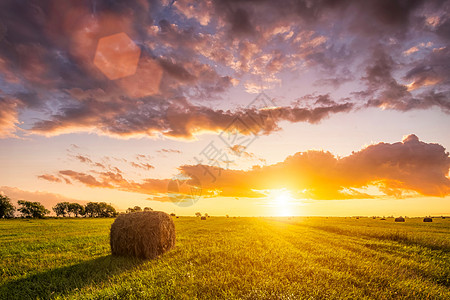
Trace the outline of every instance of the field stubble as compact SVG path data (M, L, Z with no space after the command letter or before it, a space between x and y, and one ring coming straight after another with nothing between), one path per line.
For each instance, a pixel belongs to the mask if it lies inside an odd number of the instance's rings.
M378 219L328 218L232 218L211 217L206 222L194 217L175 218L177 236L175 248L157 259L147 260L110 256L108 235L112 219L59 219L37 220L0 220L0 248L1 266L0 299L145 299L149 298L204 299L370 299L411 298L450 299L450 219L434 219L433 223L423 223L421 219L409 219L404 223L394 223L393 219L382 221Z

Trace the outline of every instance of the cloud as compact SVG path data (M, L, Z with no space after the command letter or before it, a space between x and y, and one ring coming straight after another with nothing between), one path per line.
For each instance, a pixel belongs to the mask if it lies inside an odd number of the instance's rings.
M449 17L441 12L448 11L448 2L435 0L312 1L283 0L281 4L274 1L151 1L131 0L125 4L115 1L96 1L94 6L82 1L45 0L41 2L5 0L0 5L0 18L7 29L0 48L0 138L32 133L49 136L75 132L87 132L122 138L139 136L192 138L196 134L222 130L233 118L249 113L242 108L246 99L236 99L238 106L226 105L224 109L212 109L211 101L225 99L227 93L235 88L241 92L283 88L287 77L297 78L299 74L311 74L318 92L326 95L346 82L353 88L367 85L364 91L354 90L343 96L348 101L330 106L319 103L306 107L278 107L279 117L271 127L277 129L281 120L316 123L335 112L349 112L351 108L371 106L401 111L437 107L448 113L449 62L448 37ZM118 34L127 36L141 52L134 75L111 80L94 64L99 41ZM274 131L267 128L263 132L268 134Z
M84 163L88 163L92 164L93 163L91 159L86 156L81 155L77 155L74 157L80 161L80 162Z
M133 167L142 169L146 170L150 170L155 168L154 166L147 163L142 163L130 162L131 166Z
M314 199L332 199L371 198L376 196L359 191L370 186L377 186L386 194L401 197L402 193L413 192L420 195L444 197L450 193L450 180L447 176L450 168L450 157L443 147L437 144L429 144L422 142L414 135L409 135L401 142L391 144L381 143L369 146L346 157L337 158L329 152L315 151L299 152L277 164L261 167L255 167L249 171L227 170L214 167L198 165L181 167L182 173L194 175L202 181L202 187L208 190L220 190L220 196L260 197L260 190L286 188L296 193L298 197L302 197ZM216 177L213 181L211 174Z
M182 152L182 151L174 149L164 149L163 147L163 149L156 151L159 153L172 153L181 154Z
M0 138L16 137L15 133L18 129L17 124L19 123L18 114L18 110L20 106L20 102L15 100L2 98L0 96Z
M442 48L437 48L433 49L429 55L418 64L411 69L407 72L404 78L411 82L408 86L409 90L414 90L418 89L422 87L430 86L434 86L439 84L446 85L450 84L450 69L447 62L450 55L450 47L444 47ZM450 106L448 99L450 98L446 97L447 103L446 109L448 109Z
M436 63L426 66L426 62L410 70L404 78L411 80L416 80L408 86L399 83L392 75L395 64L391 57L382 50L378 48L373 55L373 63L366 68L366 74L363 78L369 88L361 93L362 98L369 99L366 105L380 107L386 109L393 109L403 111L407 111L413 109L425 109L434 106L440 107L445 112L450 112L450 100L448 92L431 90L414 95L410 91L426 85L434 85L438 83L442 80L448 80L449 75L445 67L441 68L437 63L443 63L441 60L448 55L448 51L443 57L432 56L427 62L436 61ZM443 72L447 72L441 75L439 74Z
M53 175L47 174L42 174L44 175L39 175L38 178L41 179L46 180L52 182L59 182L63 181L59 178Z
M368 146L346 157L338 158L329 152L321 151L313 151L299 152L278 163L264 166L254 166L249 170L235 170L205 165L184 165L179 167L180 173L194 181L200 181L204 197L242 197L259 198L264 197L264 190L285 188L290 190L296 197L321 200L334 199L365 199L377 197L404 197L410 195L416 195L443 197L450 194L450 180L447 176L450 169L450 154L439 144L421 142L416 135L412 134L407 136L400 142L389 144L384 142ZM158 199L169 200L165 197L170 179L146 179L139 183L125 178L121 174L112 172L96 172L97 177L73 171L60 171L59 173L90 187L110 188L151 195ZM367 187L377 187L382 195L367 192Z
M61 170L63 171L59 171L59 175L60 175L64 178L69 178L84 184L88 186L101 187L112 187L110 183L106 181L101 182L97 180L94 176L87 174L70 170Z
M145 105L136 104L136 108L124 109L114 103L101 104L93 100L88 100L88 104L68 109L61 114L53 116L52 120L37 122L31 131L36 133L48 135L57 135L64 132L77 131L90 131L96 128L103 134L114 136L125 137L144 135L156 136L158 133L169 137L190 139L195 135L205 131L214 132L219 132L225 129L235 120L239 118L246 124L245 128L237 128L245 134L251 132L269 134L273 131L279 130L278 123L282 121L317 123L331 114L348 111L353 108L353 104L348 102L342 103L335 102L311 108L295 106L290 106L271 108L269 112L250 108L246 108L233 111L215 110L211 108L192 104L184 98L179 98L169 103L159 99L154 99ZM268 122L262 126L253 120L264 119Z

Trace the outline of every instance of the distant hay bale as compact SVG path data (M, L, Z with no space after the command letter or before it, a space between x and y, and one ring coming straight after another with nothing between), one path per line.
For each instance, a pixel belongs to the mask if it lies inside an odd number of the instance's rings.
M423 222L433 222L432 218L428 217L425 217L423 220Z
M145 212L137 212L119 215L111 226L110 237L110 242L111 250L113 255L129 256L133 256L146 259L154 258L174 247L175 243L175 226L171 217L166 213L158 211L149 211Z
M405 218L401 217L397 217L399 218L395 218L395 222L405 222Z
M381 218L380 220L387 220L385 218Z
M202 220L206 220L206 216L202 216L201 219Z

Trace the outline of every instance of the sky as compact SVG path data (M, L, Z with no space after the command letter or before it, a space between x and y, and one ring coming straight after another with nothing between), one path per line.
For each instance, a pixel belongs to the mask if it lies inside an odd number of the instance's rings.
M295 1L235 0L202 1L22 0L5 0L0 4L0 192L15 200L39 201L49 209L60 201L86 203L91 201L112 203L120 212L136 205L184 215L200 212L212 215L251 216L391 216L450 215L450 1L352 0Z

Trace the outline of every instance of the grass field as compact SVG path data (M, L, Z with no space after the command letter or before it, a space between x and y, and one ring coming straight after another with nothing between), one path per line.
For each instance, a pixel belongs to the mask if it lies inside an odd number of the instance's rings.
M112 219L58 219L36 220L0 220L0 248L1 266L0 299L45 299L49 298L90 299L216 299L384 299L397 298L420 299L450 299L450 219L434 219L433 223L423 223L421 219L407 219L406 223L394 223L393 219L385 220L338 218L227 218L212 217L205 221L196 218L182 217L176 220L177 242L175 249L154 260L146 261L110 255L108 234Z

